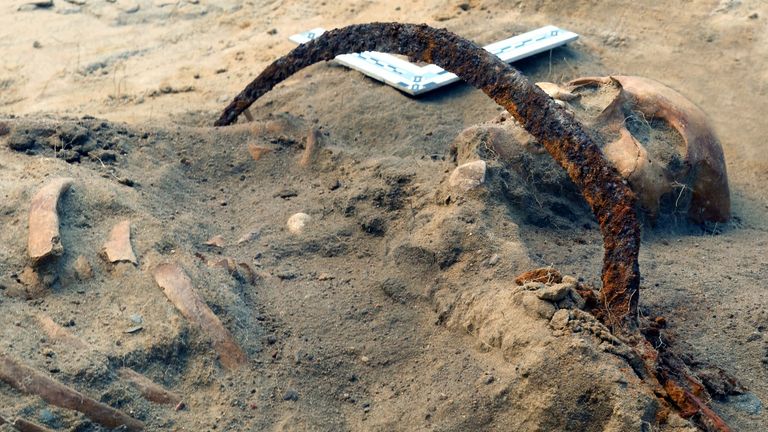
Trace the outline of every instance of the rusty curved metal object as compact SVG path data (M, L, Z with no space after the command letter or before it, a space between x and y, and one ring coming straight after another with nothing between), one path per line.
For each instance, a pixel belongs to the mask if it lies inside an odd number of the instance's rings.
M601 292L606 320L616 331L630 333L636 331L640 273L638 262L640 231L635 209L636 197L618 173L606 159L580 123L570 116L546 94L513 68L472 42L445 30L422 25L394 23L370 23L350 26L330 31L310 42L301 45L271 64L230 103L214 126L230 125L256 100L282 81L303 68L318 62L331 60L339 54L369 51L396 53L440 66L482 91L504 108L530 133L537 139L566 171L578 187L597 218L603 235L605 252L602 274L603 287Z

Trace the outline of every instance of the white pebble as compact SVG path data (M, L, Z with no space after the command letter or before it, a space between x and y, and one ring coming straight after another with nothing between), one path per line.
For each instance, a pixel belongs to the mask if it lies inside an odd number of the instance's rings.
M452 172L449 178L449 183L452 188L465 192L475 188L485 182L486 162L482 160L478 160L460 165Z
M312 218L308 214L304 213L296 213L291 216L288 220L287 225L289 232L296 234L301 234L304 230L306 225L310 222Z

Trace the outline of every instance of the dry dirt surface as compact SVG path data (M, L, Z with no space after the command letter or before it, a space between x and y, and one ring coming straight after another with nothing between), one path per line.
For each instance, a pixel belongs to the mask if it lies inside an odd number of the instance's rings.
M3 421L28 420L51 430L105 431L104 418L57 406L30 383L50 378L128 416L148 430L361 431L696 431L695 425L667 409L633 368L632 351L585 311L579 289L599 285L603 244L595 220L564 173L543 155L531 156L523 149L508 159L486 154L483 183L468 190L450 179L464 150L483 147L477 131L499 122L500 108L479 91L459 83L415 99L334 63L317 64L294 75L251 107L254 121L216 129L210 127L224 106L264 67L294 46L287 36L315 27L331 28L373 21L425 22L485 44L550 23L580 34L578 42L515 64L532 81L563 82L580 76L622 74L654 78L683 93L707 113L724 147L734 213L729 223L699 226L674 213L642 227L640 314L665 319L664 339L708 388L713 409L736 431L768 431L764 402L768 400L768 197L767 193L768 7L762 0L693 1L665 4L649 1L441 1L347 2L156 0L4 0L0 8L0 432L15 430ZM32 261L28 254L31 202L40 189L64 177L72 181L58 201L58 227L52 256ZM565 275L563 282L515 284L517 274L549 265ZM119 247L127 222L134 260Z

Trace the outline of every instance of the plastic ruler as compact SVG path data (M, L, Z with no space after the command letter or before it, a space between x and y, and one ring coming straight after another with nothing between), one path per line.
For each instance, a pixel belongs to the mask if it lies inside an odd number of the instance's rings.
M403 92L413 95L417 95L431 91L459 80L458 76L432 64L420 66L387 53L375 52L364 52L336 56L336 61L350 68L357 70L370 77L383 82ZM580 35L549 25L493 43L483 48L497 56L505 62L509 63L562 46L578 39ZM320 36L326 31L322 28L315 28L288 38L298 44L306 43Z

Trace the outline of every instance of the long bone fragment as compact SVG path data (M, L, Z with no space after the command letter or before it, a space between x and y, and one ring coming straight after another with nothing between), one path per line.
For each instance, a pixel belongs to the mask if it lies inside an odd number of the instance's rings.
M121 368L116 372L120 379L129 383L139 391L143 398L151 402L159 404L171 404L175 405L181 402L181 396L164 388L164 387L154 382L145 376L129 368ZM59 341L72 351L91 351L95 349L87 343L58 324L49 316L39 312L37 319L42 329L51 339Z
M303 168L310 166L317 154L319 150L320 144L320 137L321 133L317 128L311 127L307 136L305 148L301 156L299 161L299 165Z
M152 272L156 282L162 289L166 296L182 314L186 318L201 329L211 338L214 349L219 354L222 365L229 370L237 369L246 362L246 356L231 334L224 326L218 318L194 289L191 280L181 267L175 264L161 264Z
M35 194L31 201L29 216L28 253L34 265L50 256L59 255L64 251L60 240L59 225L59 218L57 210L58 201L62 194L67 191L74 181L70 178L56 178L45 185Z
M68 409L79 411L95 422L110 428L124 427L129 431L141 431L144 427L143 423L107 405L101 403L59 382L36 370L20 363L12 359L8 356L0 353L0 380L6 383L22 393L36 395L53 405Z
M11 423L0 415L0 425L7 424L12 425L12 427L21 432L50 432L50 429L43 427L31 422L18 418Z
M58 324L49 316L42 313L39 313L36 317L41 328L51 339L60 341L72 350L86 351L92 349L89 345L80 338L76 336Z
M301 45L270 65L229 104L214 126L230 125L256 100L282 81L303 68L318 62L331 60L339 54L369 51L380 51L406 55L419 60L435 64L457 75L472 86L480 89L510 113L527 131L537 139L566 171L578 187L597 218L603 235L605 252L602 274L602 297L608 322L617 330L631 332L637 328L637 312L640 278L638 261L640 229L635 212L636 197L581 125L543 91L531 83L516 70L474 43L445 30L422 25L391 23L373 23L354 25L330 31L311 41Z
M115 225L111 231L108 239L103 246L103 253L107 260L112 263L123 262L129 262L135 265L139 264L130 242L130 220L123 220Z
M13 423L13 427L21 432L52 432L52 430L47 428L31 422L20 418L17 418Z
M176 405L180 403L182 399L180 395L170 391L157 384L145 376L129 368L122 368L117 371L120 378L131 383L146 400L159 404L172 405Z

